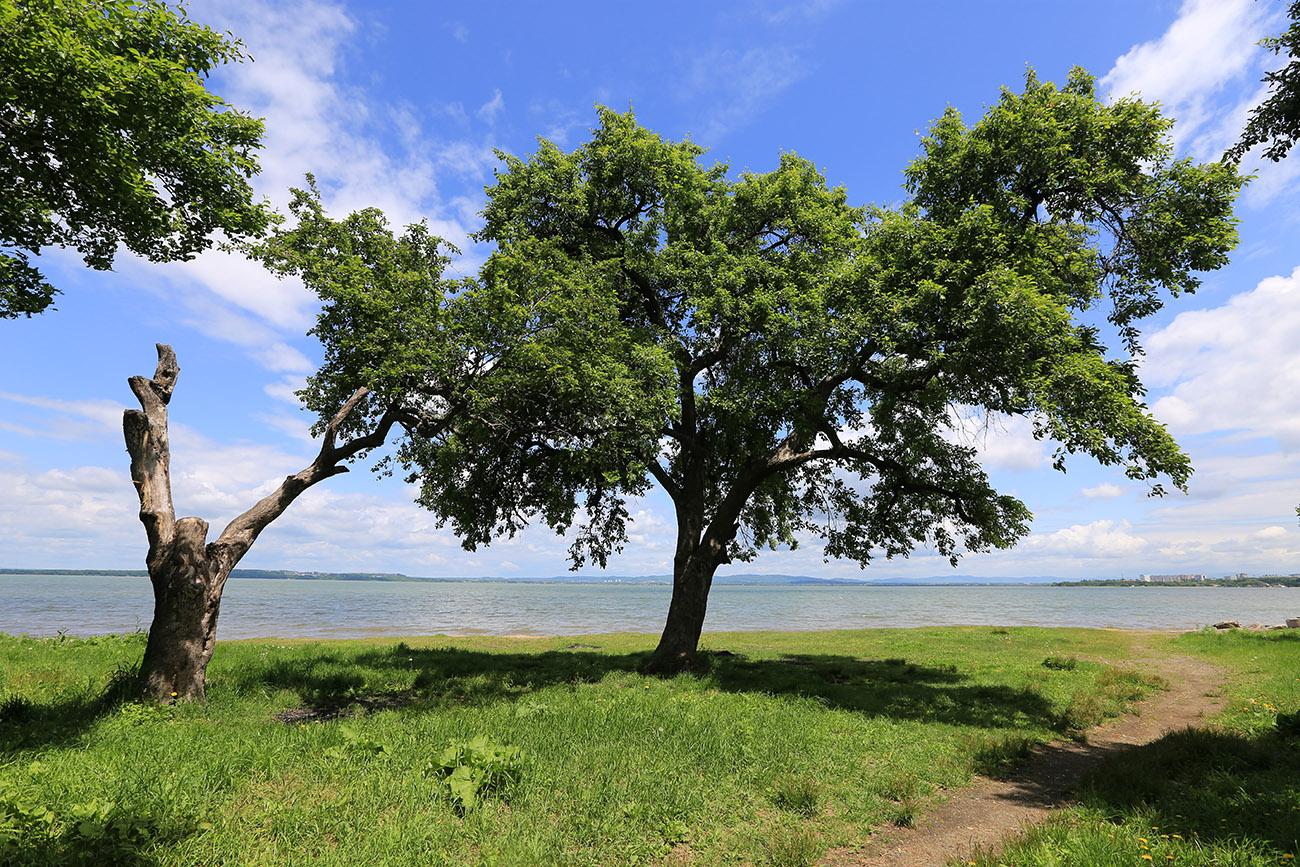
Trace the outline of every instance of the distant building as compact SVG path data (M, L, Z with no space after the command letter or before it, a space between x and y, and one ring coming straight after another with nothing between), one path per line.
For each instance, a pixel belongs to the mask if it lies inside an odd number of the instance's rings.
M1208 579L1205 574L1188 574L1141 574L1138 580L1149 583L1183 583L1202 582Z

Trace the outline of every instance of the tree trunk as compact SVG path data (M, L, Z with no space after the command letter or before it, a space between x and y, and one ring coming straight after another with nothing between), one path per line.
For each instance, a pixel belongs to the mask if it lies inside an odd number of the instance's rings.
M680 568L675 568L673 588L667 620L658 645L646 666L646 670L662 673L674 673L699 667L697 650L707 610L708 597L714 573L719 564L697 553Z
M230 523L215 542L207 543L208 523L196 517L175 518L170 483L167 408L179 371L172 347L158 343L158 364L153 380L138 375L127 380L142 409L124 411L123 433L131 460L131 476L141 503L139 515L150 543L146 563L154 591L155 609L138 680L145 696L163 702L205 699L205 672L212 655L222 592L229 574L265 528L305 490L325 478L348 471L340 462L383 443L396 418L387 412L372 432L336 446L336 432L352 410L371 392L358 388L327 426L319 455L308 467L284 479L280 486Z
M197 518L185 518L177 522L176 538L167 556L150 566L150 577L154 588L155 606L140 674L141 689L147 697L165 702L180 698L201 701L205 696L205 672L213 651L222 590L229 571L214 567L206 555L207 523Z

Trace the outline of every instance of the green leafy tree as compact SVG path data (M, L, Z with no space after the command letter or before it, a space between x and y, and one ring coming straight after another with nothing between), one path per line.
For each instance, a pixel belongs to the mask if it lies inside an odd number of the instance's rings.
M649 476L672 498L677 522L673 591L667 621L650 666L668 671L693 664L716 568L807 535L821 539L827 556L867 562L928 545L954 562L961 552L1008 547L1026 533L1031 514L1019 500L994 491L972 448L953 441L954 414L971 409L1032 419L1036 435L1056 441L1058 468L1070 452L1082 452L1162 491L1161 478L1182 488L1191 470L1187 458L1144 406L1135 364L1140 320L1158 310L1166 297L1195 289L1196 272L1221 267L1236 239L1230 206L1242 183L1233 166L1173 160L1159 109L1131 99L1102 105L1090 76L1076 69L1063 89L1030 76L1022 94L1009 92L972 128L952 109L936 122L906 174L910 199L898 209L851 207L843 190L829 187L810 161L785 153L775 171L729 177L726 165L702 166L701 147L663 140L626 115L603 110L591 141L567 153L547 141L527 160L510 157L489 193L481 239L496 242L482 290L490 294L559 279L618 313L607 324L662 352L673 368L650 397L627 398L630 416L664 403L657 439L630 457L622 478L604 470L606 509L576 515L575 565L618 548L624 538L624 495L639 493ZM447 439L419 456L422 503L449 518L470 547L521 524L538 484L554 489L544 501L569 507L575 476L538 474L569 459L561 442L543 442L522 461L501 460L525 450L510 428L466 418ZM1111 359L1101 335L1109 329L1130 351ZM551 410L544 400L523 413Z
M1239 141L1225 155L1225 159L1238 163L1250 149L1261 144L1268 144L1263 155L1274 162L1284 158L1300 136L1300 2L1292 2L1288 7L1289 28L1276 36L1267 38L1260 43L1277 55L1283 55L1289 59L1285 66L1266 73L1262 81L1269 85L1269 96L1252 110Z
M336 221L326 214L311 176L307 190L293 190L293 228L278 227L265 239L242 249L277 275L297 275L321 300L322 308L312 332L323 343L324 361L299 395L317 421L312 431L322 440L317 458L235 519L210 543L207 523L198 517L175 517L170 490L167 406L180 369L170 346L158 345L159 362L152 380L139 375L128 380L141 408L125 412L124 431L149 546L146 563L154 589L155 610L141 669L143 691L160 701L203 698L206 667L213 651L221 597L227 577L263 531L305 491L388 445L393 449L377 456L376 469L387 473L395 456L408 463L451 438L457 420L465 417L528 443L539 417L563 430L551 432L551 446L565 456L550 467L561 475L569 499L557 498L541 477L518 482L513 492L528 509L561 522L574 512L576 492L591 491L586 507L597 515L607 485L636 483L617 473L606 479L605 468L627 466L627 456L644 450L666 408L658 406L638 425L624 414L630 396L657 392L652 382L666 373L658 350L633 343L615 311L599 299L567 289L563 280L512 281L510 293L484 294L473 280L445 277L453 249L418 222L395 234L380 211L368 208ZM502 459L525 476L530 466ZM519 393L521 384L542 392Z
M203 80L217 65L245 59L239 44L189 20L182 9L154 0L0 0L0 319L31 315L49 308L57 291L28 259L46 247L75 247L92 269L109 269L119 244L155 262L186 259L209 246L212 233L223 231L234 237L260 234L268 224L268 210L253 202L248 178L259 169L253 153L261 143L262 122L231 108L204 87Z

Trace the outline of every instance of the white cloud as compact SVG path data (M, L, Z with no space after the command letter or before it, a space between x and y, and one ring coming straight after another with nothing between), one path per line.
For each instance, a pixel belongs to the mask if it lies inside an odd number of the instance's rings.
M1029 552L1041 552L1087 559L1132 557L1142 553L1147 547L1147 540L1133 533L1131 524L1127 521L1116 522L1107 518L1084 525L1075 525L1045 534L1035 534L1025 541L1023 548Z
M505 109L505 105L502 93L500 89L495 89L493 99L481 106L475 114L490 125L494 124L498 115Z
M1216 160L1238 139L1251 109L1265 98L1268 88L1260 83L1264 72L1279 65L1279 59L1256 43L1283 28L1286 20L1281 5L1253 0L1185 0L1176 19L1161 37L1135 46L1120 58L1099 83L1103 92L1108 90L1112 99L1137 94L1146 102L1159 101L1166 116L1177 119L1172 134L1179 149L1203 160ZM1243 172L1256 174L1242 197L1247 206L1263 207L1300 177L1300 165L1294 161L1270 162L1253 152L1242 161Z
M690 101L703 101L706 115L699 129L693 131L692 139L707 146L724 137L731 130L745 124L776 96L807 75L811 68L793 48L784 45L753 46L747 50L723 49L697 55L692 58L682 86L683 97Z
M1116 97L1137 93L1146 101L1159 101L1178 121L1176 137L1185 142L1214 115L1211 99L1231 81L1241 79L1256 71L1261 52L1256 43L1268 33L1270 5L1249 0L1185 0L1176 19L1162 36L1155 40L1135 46L1119 59L1099 84Z
M289 404L295 407L301 406L301 402L297 395L298 391L302 390L306 385L306 378L299 376L286 376L280 382L265 385L263 389L266 394L278 400Z
M1169 325L1149 336L1142 374L1149 385L1170 388L1170 392L1153 403L1153 411L1177 436L1222 431L1241 431L1246 438L1273 437L1289 452L1300 450L1300 352L1300 267L1289 276L1277 276L1262 280L1254 290L1237 294L1223 307L1180 313Z
M1118 485L1110 483L1104 483L1095 487L1082 489L1081 493L1086 497L1090 499L1108 499L1120 497L1125 493L1125 489Z
M264 146L258 156L263 171L253 179L257 193L283 206L291 186L302 187L306 171L315 174L329 212L340 215L366 207L380 207L397 227L428 217L433 230L464 248L479 206L442 208L435 175L439 167L478 178L494 164L490 144L449 141L433 144L409 106L376 104L373 95L343 83L338 60L363 25L340 4L320 0L274 3L263 0L200 0L189 10L197 21L236 34L253 60L218 68L210 87L232 105L265 120ZM287 342L300 336L315 316L316 299L297 279L277 280L254 261L212 249L187 262L157 266L139 260L122 262L158 294L178 301L191 312L180 320L208 335L247 347L252 357L273 371L306 372L313 365ZM491 121L505 104L499 92L481 111ZM385 136L401 141L401 153L391 153ZM453 36L467 37L468 31L453 29Z
M47 410L52 415L44 415L37 421L25 419L37 427L6 422L2 426L6 429L23 435L68 440L98 441L108 434L118 435L121 429L123 412L127 407L120 402L104 399L69 400L4 392L0 392L0 400Z
M976 448L978 461L988 470L1034 470L1048 465L1047 444L1034 438L1032 421L1026 417L989 414L978 408L964 407L953 412L950 417L950 438L953 442Z

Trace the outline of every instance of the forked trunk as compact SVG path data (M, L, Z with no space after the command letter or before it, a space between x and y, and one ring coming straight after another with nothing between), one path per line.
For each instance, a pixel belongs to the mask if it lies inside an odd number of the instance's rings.
M196 517L175 518L170 485L167 407L179 370L172 347L158 343L159 364L152 380L138 375L128 380L142 408L124 412L124 435L131 462L131 476L141 503L139 515L148 535L149 549L146 561L155 596L155 609L139 677L144 696L166 703L178 700L202 700L205 696L205 672L212 655L222 592L227 578L261 532L312 484L348 470L339 463L383 443L396 418L386 413L372 432L338 446L335 434L348 415L370 391L362 387L353 394L327 426L319 455L311 465L283 480L279 487L230 523L215 542L207 544L208 523Z

